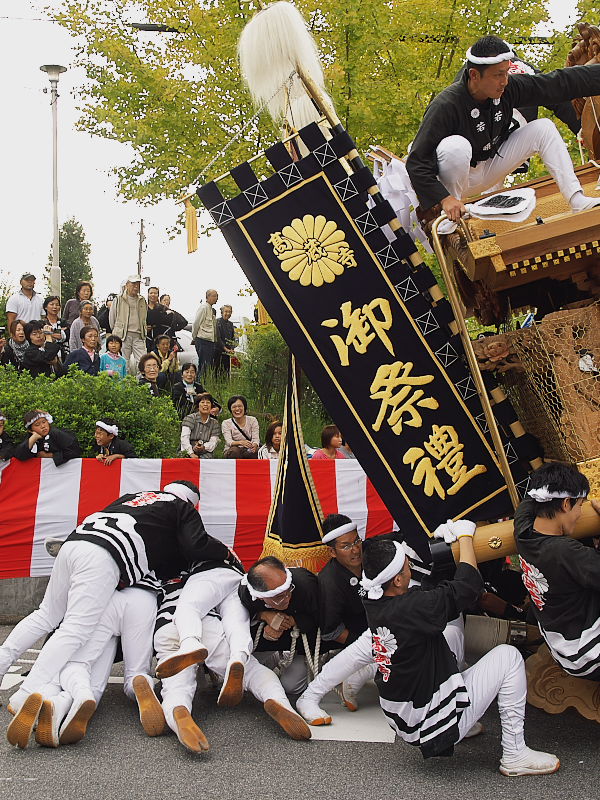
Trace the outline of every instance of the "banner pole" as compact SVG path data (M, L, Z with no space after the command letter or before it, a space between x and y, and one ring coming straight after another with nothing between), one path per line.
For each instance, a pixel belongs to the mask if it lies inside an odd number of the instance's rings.
M434 222L432 228L432 235L434 250L439 262L446 285L450 302L459 331L470 370L478 392L494 446L513 506L516 509L520 502L519 496L513 479L489 398L477 361L463 314L460 300L452 272L448 267L438 231L439 224L448 217L443 212Z

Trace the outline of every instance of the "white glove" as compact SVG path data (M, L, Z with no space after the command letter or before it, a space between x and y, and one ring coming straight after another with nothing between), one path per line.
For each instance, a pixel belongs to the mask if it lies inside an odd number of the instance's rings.
M447 522L439 525L433 533L433 537L436 539L441 539L445 541L449 545L456 541L457 537L453 532L451 528L454 524L452 520L447 520Z
M461 520L455 521L451 520L447 520L447 522L440 525L434 532L434 538L443 539L447 544L451 544L463 536L473 537L476 530L476 526L474 522L467 520Z

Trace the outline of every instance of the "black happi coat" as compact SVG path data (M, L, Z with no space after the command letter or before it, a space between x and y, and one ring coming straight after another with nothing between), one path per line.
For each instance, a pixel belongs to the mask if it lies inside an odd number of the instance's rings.
M0 460L9 460L14 454L15 447L11 437L4 431L0 436Z
M61 365L51 365L50 361L54 360L61 353L62 343L58 342L48 342L41 348L31 344L25 351L22 364L22 368L30 372L33 378L42 374L48 376L53 374L62 375L64 371Z
M357 577L340 563L336 558L332 558L323 568L318 575L320 618L320 625L323 641L333 641L339 637L344 629L348 629L349 634L343 646L347 646L357 639L368 627L366 615L362 601L365 594Z
M422 208L427 210L450 194L438 178L436 148L445 137L458 134L470 142L473 149L471 166L496 155L499 147L518 126L513 121L513 109L523 106L550 105L580 97L600 94L600 64L559 69L547 74L510 76L507 86L500 98L479 103L472 97L467 87L468 77L466 73L462 80L449 86L436 96L427 109L407 160L406 167Z
M454 656L442 634L447 623L475 602L484 585L479 572L468 564L459 563L453 581L442 582L432 590L413 588L403 595L363 601L373 639L373 651L378 670L375 680L379 692L381 707L392 729L405 741L420 748L424 757L451 755L459 736L458 724L463 709L471 704Z
M18 460L27 460L36 457L39 452L49 452L53 454L53 461L57 467L71 459L82 457L82 451L79 443L75 435L70 431L53 426L51 426L49 434L35 443L36 447L35 452L32 452L28 444L31 433L15 448L14 455Z
M102 510L85 518L68 539L89 541L108 550L120 568L120 587L137 584L152 572L161 580L168 580L193 567L198 571L219 567L239 567L239 563L227 546L207 533L199 514L191 504L167 492L147 491L124 495Z
M263 611L272 611L284 613L294 617L300 632L307 635L310 648L314 649L316 638L316 633L319 625L318 590L317 578L313 573L304 568L291 568L292 580L295 587L292 593L289 605L286 609L269 608L261 599L253 600L246 586L240 585L239 594L242 603L250 612L251 634L255 637L260 621L257 615ZM271 641L261 636L254 650L261 651L282 651L291 649L291 631L286 631L277 641ZM299 636L296 647L296 653L304 652L302 640Z
M535 500L522 501L515 514L515 538L523 572L523 580L532 601L532 608L541 631L554 658L569 675L600 681L600 553L567 536L543 535L534 530L533 524L537 514Z
M115 454L119 454L124 456L124 458L137 458L136 452L130 442L125 439L121 438L115 436L106 447L102 447L95 442L94 441L93 448L97 455L98 454L102 453L102 455L107 456Z

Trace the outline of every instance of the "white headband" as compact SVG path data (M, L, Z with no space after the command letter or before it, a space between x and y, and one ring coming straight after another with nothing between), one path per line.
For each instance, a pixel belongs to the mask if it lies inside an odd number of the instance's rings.
M119 429L116 425L110 425L101 421L96 421L96 427L100 428L113 435L118 437Z
M470 47L466 54L466 60L471 63L482 65L490 65L500 63L504 61L508 61L514 58L514 53L511 47L508 43L504 42L505 46L507 47L507 51L499 54L495 56L483 57L473 55Z
M4 416L0 414L0 421L7 421L7 418Z
M343 535L357 530L357 526L353 522L349 522L342 525L332 530L325 535L322 539L322 543L325 544L330 542L338 538Z
M163 491L170 493L185 501L190 502L194 507L200 502L200 496L190 488L180 483L170 483L163 488Z
M40 419L45 418L51 425L53 422L53 418L49 413L45 412L41 412L34 416L30 421L25 424L25 428L29 428L34 423Z
M572 493L562 491L558 492L550 492L548 486L544 486L537 489L530 489L527 493L531 498L537 502L547 502L554 499L560 499L571 498L578 499L587 497L587 494L579 494L574 496Z
M396 576L403 568L406 556L402 545L395 541L393 543L396 548L396 554L392 560L384 570L372 579L368 579L363 572L360 584L367 593L368 598L374 600L380 599L383 595L383 590L382 585Z
M244 574L241 580L241 585L246 586L253 600L260 599L264 599L274 597L287 591L290 587L292 583L292 575L289 569L285 568L286 578L285 582L275 589L264 591L260 591L251 586L248 580L247 574Z

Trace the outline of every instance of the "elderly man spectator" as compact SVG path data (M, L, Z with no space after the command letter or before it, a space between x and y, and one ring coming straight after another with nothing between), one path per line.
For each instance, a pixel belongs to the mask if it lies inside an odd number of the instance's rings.
M39 320L43 314L43 299L41 295L34 290L36 278L31 272L25 272L20 279L20 291L10 296L6 303L6 308L7 328L10 328L11 324L14 320L19 319L28 322L32 320Z
M215 347L217 335L216 328L216 313L213 307L218 299L218 292L212 288L206 291L206 302L201 304L193 323L192 330L192 339L195 345L198 356L198 375L202 376L208 366L212 364L215 351Z
M252 636L256 643L254 655L259 661L267 666L275 667L283 658L280 680L287 694L297 695L307 687L307 671L303 638L305 634L309 648L314 651L319 620L317 577L305 568L287 568L278 558L268 556L256 562L242 579L239 591L241 601L250 614Z
M133 354L136 365L146 352L147 302L140 294L140 287L141 277L137 275L129 275L122 294L117 297L112 304L109 313L109 321L113 333L122 339L122 354L128 363L129 368L130 357Z

